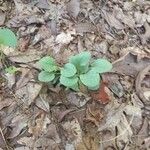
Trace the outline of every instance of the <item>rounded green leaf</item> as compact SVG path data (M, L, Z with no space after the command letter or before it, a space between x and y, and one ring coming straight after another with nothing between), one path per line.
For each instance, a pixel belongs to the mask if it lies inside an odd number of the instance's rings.
M78 77L69 77L71 78L62 76L60 78L60 83L65 86L67 87L71 87L77 84L78 81Z
M72 64L70 63L68 63L63 66L65 67L61 69L61 74L66 77L71 77L75 75L77 71L75 66Z
M91 65L92 67L92 71L93 70L98 73L104 73L110 71L112 69L112 65L108 60L104 59L99 59L95 60Z
M51 72L55 71L57 68L56 63L55 65L55 61L52 57L48 56L43 57L42 59L40 59L38 63L40 67L46 71Z
M88 87L88 89L93 90L98 90L100 85L99 83L97 86L93 87Z
M76 55L71 57L69 60L70 63L74 64L77 69L77 71L81 72L79 73L84 73L88 70L89 62L90 64L91 54L90 53L85 51L86 52L82 52Z
M11 46L9 47L15 48L17 44L17 38L13 32L9 29L5 28L0 28L0 45Z
M91 70L85 74L81 74L80 77L81 82L88 87L94 87L98 86L100 81L100 77L98 73L97 73L92 70Z
M51 73L46 71L41 71L38 76L38 80L42 82L48 82L52 81L55 77L54 73L52 71Z
M80 91L79 88L78 83L75 84L75 85L68 87L71 89L75 91Z

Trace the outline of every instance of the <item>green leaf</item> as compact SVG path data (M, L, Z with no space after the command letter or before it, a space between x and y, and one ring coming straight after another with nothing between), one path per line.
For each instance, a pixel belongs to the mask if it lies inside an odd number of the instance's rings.
M66 77L71 77L75 75L77 71L75 66L73 64L69 63L65 64L64 68L61 69L61 74Z
M75 85L68 87L71 89L75 91L80 91L79 88L78 83L75 84Z
M91 65L92 67L92 71L93 70L98 73L104 73L110 71L112 69L112 65L108 60L104 59L99 59L95 60Z
M60 79L60 83L65 86L67 87L71 87L75 85L75 83L76 85L78 81L78 77L72 77L68 78L70 77L65 77L61 75Z
M80 77L81 82L85 85L90 88L91 87L95 87L99 86L100 81L100 77L99 74L92 70L91 70L85 74L81 74Z
M41 71L38 76L38 80L42 82L48 82L52 81L55 77L55 76L54 72L50 72L52 73L45 71Z
M98 90L99 89L99 85L101 84L98 85L94 87L88 87L88 89L93 90Z
M15 74L18 70L19 69L14 66L9 66L11 67L5 68L5 71L10 74Z
M40 59L38 63L40 67L46 71L51 72L58 70L57 69L57 65L56 67L55 61L52 57L48 56L43 57L42 59Z
M15 48L17 44L17 38L13 32L9 29L5 28L0 28L0 45L11 46L9 47Z
M88 52L81 52L81 53L74 56L70 57L69 62L73 64L74 64L77 69L78 72L79 70L79 73L84 73L88 71L89 63L91 58L91 54Z

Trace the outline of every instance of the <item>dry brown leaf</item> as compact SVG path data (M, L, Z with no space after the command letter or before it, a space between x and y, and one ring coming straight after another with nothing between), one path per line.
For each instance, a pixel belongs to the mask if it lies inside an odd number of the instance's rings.
M89 32L90 33L91 32L95 32L96 30L96 28L93 24L89 23L79 23L75 26L76 32L81 34Z
M34 142L35 142L33 137L24 137L20 138L17 142L18 144L28 146L30 148L32 148L33 144L34 146ZM19 149L18 148L18 150L19 150Z
M6 14L0 10L0 26L2 26L4 24L6 16Z
M132 16L128 15L125 15L122 10L122 9L117 6L115 7L114 8L114 16L123 23L130 27L130 28L134 29L135 27L135 22Z
M39 118L37 118L35 122L36 122L35 126L28 125L29 127L29 128L28 132L32 134L33 134L34 137L37 137L42 134L47 132L47 125L51 123L49 122L51 122L47 116L43 113L44 114L41 114Z
M2 100L2 98L0 98L0 110L11 105L13 103L12 99L8 98L6 98Z
M13 150L30 150L29 147L21 146L22 147L18 147Z
M50 107L48 101L41 96L43 95L41 95L36 99L35 103L37 106L47 112L51 111L50 110Z
M137 139L136 137L135 141L139 147L140 146L143 144L145 138L148 137L148 119L146 118L144 118L141 128L137 135Z
M48 0L38 0L38 4L37 2L36 6L42 9L50 9L49 5Z
M5 75L7 82L8 89L9 87L11 89L15 83L15 74L6 73Z
M135 82L136 86L135 84L136 88L136 92L140 99L146 104L150 104L150 85L146 84L148 85L143 86L143 82L147 76L148 79L147 78L148 82L150 81L148 80L150 78L150 65L144 68L144 69L140 71L136 79L136 84Z
M75 18L77 17L80 11L80 0L70 0L70 1L67 5L67 10L70 15Z
M10 140L11 139L15 137L20 134L21 131L26 127L27 127L27 124L28 118L24 116L18 116L14 118L13 119L11 122L10 127L12 127L12 130L9 136Z
M103 17L111 27L113 27L117 29L123 29L124 27L122 23L117 19L116 18L114 14L109 12L105 10L102 10L103 14Z
M13 62L22 63L27 63L35 61L40 59L41 58L40 55L37 54L37 52L35 53L30 53L26 54L22 53L23 54L17 54L10 56L9 55L9 59Z
M78 150L88 150L86 149L93 150L98 150L99 148L99 142L96 137L91 136L93 135L85 134L83 137L83 139L80 143L75 146L75 149Z
M114 100L114 102L107 105L105 109L106 110L107 110L106 122L104 125L103 123L100 125L98 130L101 131L106 130L115 131L115 128L113 127L117 127L119 132L117 137L115 138L119 140L120 139L124 141L125 143L128 142L130 136L131 139L132 133L133 135L131 127L134 117L138 118L140 121L142 118L142 113L140 108L132 105L126 105L126 106L122 104L121 106L117 101L115 102ZM110 141L115 139L108 139L105 141ZM125 114L122 112L124 112L128 115L126 117ZM129 121L127 121L129 116Z
M31 105L32 101L33 103L35 99L38 95L42 87L42 85L37 83L32 82L28 82L25 86L21 87L20 88L16 90L15 94L20 98L21 98L23 102L27 105Z
M149 26L148 22L146 22L144 23L145 33L142 35L140 35L142 44L144 44L148 43L148 42L150 39L150 24Z
M45 137L52 139L56 142L54 143L60 143L61 141L61 140L58 133L56 126L54 124L50 124L47 128L47 133L46 131Z
M67 33L61 32L63 33L59 33L61 34L57 35L56 39L56 43L61 44L69 44L73 39L73 38L69 32Z
M65 122L63 125L63 127L66 132L68 136L68 139L72 140L72 142L76 145L80 143L82 139L82 130L79 123L77 119L76 118L71 121Z
M120 74L123 74L131 76L136 76L138 73L140 71L147 66L149 66L150 64L150 58L145 52L145 55L142 54L144 53L131 52L129 52L122 57L113 63L113 67L112 71ZM141 56L141 58L138 57Z

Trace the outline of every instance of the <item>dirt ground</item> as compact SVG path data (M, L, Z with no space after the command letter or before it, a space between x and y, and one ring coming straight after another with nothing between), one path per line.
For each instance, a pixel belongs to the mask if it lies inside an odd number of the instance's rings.
M6 27L14 31L18 38L18 45L16 49L2 48L1 52L4 56L0 55L0 150L150 150L150 0L0 0L0 27ZM113 69L109 72L102 75L101 85L98 91L91 91L84 88L79 92L71 90L66 90L64 86L57 84L55 85L40 83L37 78L39 72L36 63L42 57L48 55L53 57L61 65L67 62L68 58L73 55L81 52L85 50L89 51L93 58L107 58L113 65ZM10 66L15 66L18 71L13 74L6 73L5 68Z

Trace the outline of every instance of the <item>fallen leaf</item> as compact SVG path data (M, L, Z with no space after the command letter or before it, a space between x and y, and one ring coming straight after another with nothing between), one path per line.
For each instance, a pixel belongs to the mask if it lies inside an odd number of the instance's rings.
M18 46L19 44L19 50L22 52L26 51L28 48L30 40L30 37L24 37L26 38L21 38L20 37L19 42Z
M115 8L114 6L114 16L123 23L127 25L129 27L133 29L135 28L135 22L132 16L128 15L125 15L121 8L120 9L117 5Z
M73 39L73 38L70 33L65 33L64 32L60 33L59 35L57 35L56 39L56 43L63 44L69 44Z
M67 10L70 15L75 18L77 17L80 11L80 0L70 0L70 1L67 5Z
M148 22L146 22L144 23L145 33L141 35L140 34L141 41L143 45L147 43L148 43L148 42L150 39L150 26Z
M107 88L107 84L103 82L100 84L100 86L99 90L95 92L91 92L91 95L94 100L98 101L103 104L105 104L109 102L110 101L109 96L107 92L108 92L108 89L105 88Z
M24 103L29 106L30 104L31 106L32 101L33 103L35 99L38 95L42 87L42 85L37 83L29 82L28 81L27 85L24 86L16 90L15 93L19 98L21 98Z
M96 126L97 126L98 128L99 124L103 118L103 115L102 110L99 109L99 106L98 108L93 104L89 105L88 105L86 113L86 117L85 117L84 121L87 121L92 123Z
M92 24L88 22L89 23L79 23L75 25L75 29L77 33L83 34L84 33L88 33L95 32L96 31L96 27Z
M6 107L10 106L13 102L12 99L8 98L6 98L2 100L2 98L0 98L0 110L1 110Z
M18 147L13 150L30 150L29 147L21 146L22 147Z
M48 101L41 96L43 95L38 95L40 96L36 99L35 104L40 108L47 112L51 111L50 110L50 107Z
M82 139L82 131L79 123L77 119L76 118L71 121L65 122L63 125L63 127L67 134L69 139L71 139L74 144L76 145L80 143Z
M12 130L9 136L9 139L11 139L15 137L20 134L21 131L26 127L27 127L27 124L28 118L27 118L24 116L18 116L14 118L13 119L11 122L10 127L12 127Z
M7 82L8 89L9 87L11 89L15 83L16 78L15 80L15 74L6 73L5 75Z
M144 69L140 71L136 79L135 88L136 86L136 92L140 99L146 104L150 104L150 85L145 85L145 82L143 85L143 82L147 76L149 79L150 75L150 65L144 68ZM150 81L146 82L147 83Z
M124 27L122 23L117 19L116 20L115 14L109 12L103 9L102 11L103 13L103 17L107 22L109 25L109 26L113 27L117 29L123 29Z
M4 24L6 16L6 14L0 10L0 26L2 26Z
M33 134L34 137L37 137L42 134L47 132L47 125L50 124L51 121L49 119L43 112L39 117L39 118L36 119L35 122L36 123L35 126L29 125L29 129L28 132L32 134Z
M28 146L30 148L32 148L35 142L33 137L22 137L18 140L17 141L18 144ZM19 148L18 150L20 150ZM24 150L24 149L23 148L23 150ZM26 149L25 148L25 150L26 150Z
M123 74L131 76L136 76L138 73L140 71L147 66L149 66L150 64L150 58L145 52L145 57L141 52L141 55L143 57L139 58L138 57L140 54L140 53L134 52L136 53L128 52L128 53L124 55L124 56L117 60L118 61L113 62L113 67L112 71L120 74Z
M36 6L42 9L50 9L49 5L48 0L38 0L38 4L37 2Z
M72 104L78 107L83 107L90 99L90 98L84 95L78 96L80 95L78 95L74 92L70 92L65 96L67 96L67 100Z
M106 109L108 112L107 114L105 123L100 124L99 128L98 130L102 132L103 131L111 131L112 133L115 132L115 126L117 130L118 131L116 136L108 138L108 139L101 141L102 143L109 142L116 140L117 146L120 148L118 149L122 149L124 144L128 142L130 142L129 141L133 134L132 128L131 127L134 117L137 117L138 119L142 119L141 116L141 110L138 108L134 108L136 107L132 105L128 105L124 106L123 104L121 105L117 102L114 101L113 103L106 105ZM125 116L124 111L127 114L131 114L129 115ZM130 118L130 119L128 118L129 116ZM116 104L113 104L114 103Z

